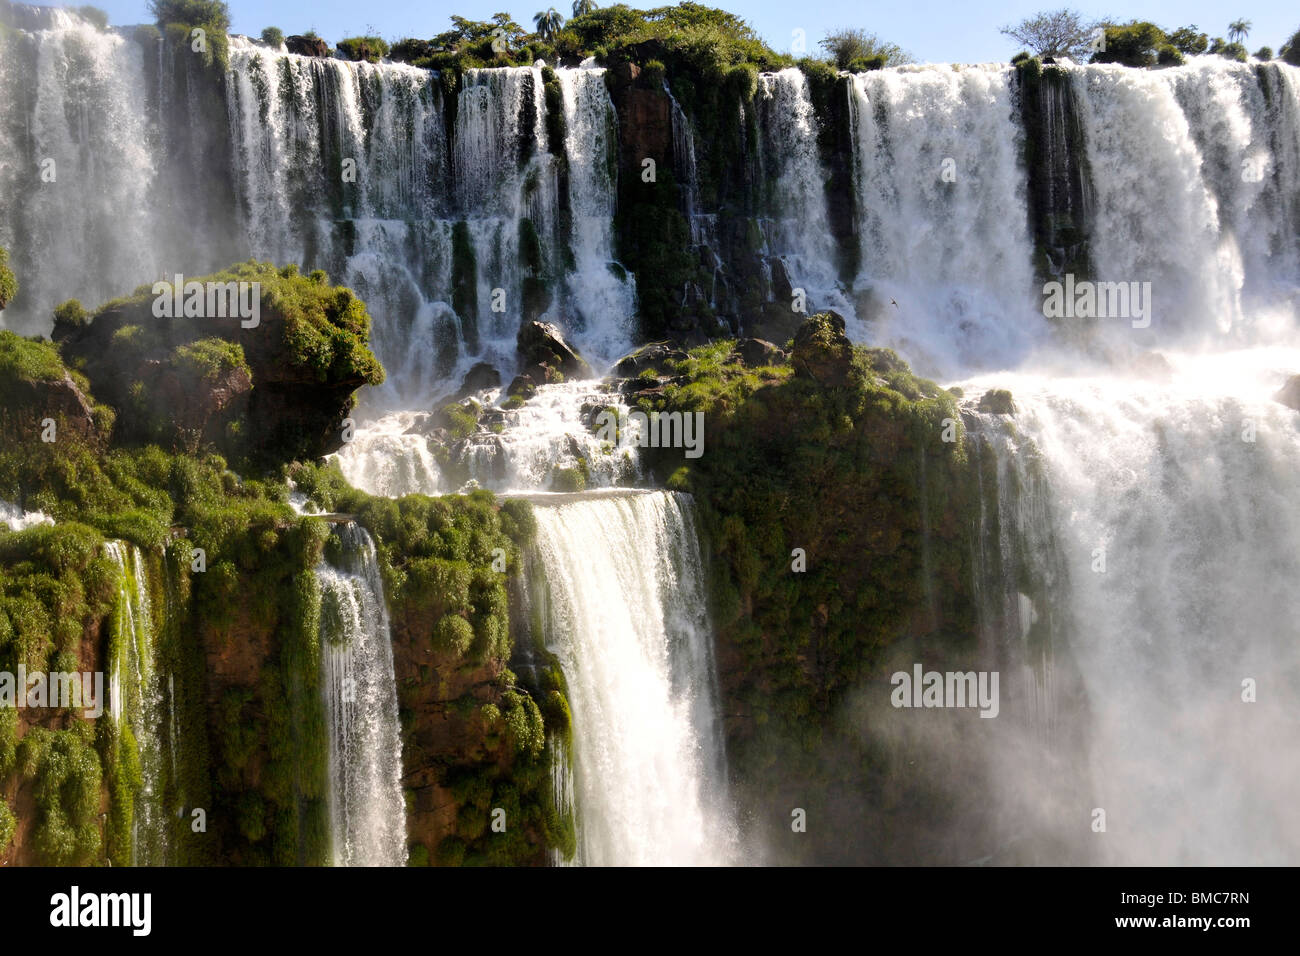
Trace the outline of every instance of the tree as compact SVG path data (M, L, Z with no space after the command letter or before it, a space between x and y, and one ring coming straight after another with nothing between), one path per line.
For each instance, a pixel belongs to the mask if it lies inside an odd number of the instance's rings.
M284 34L278 27L267 27L261 33L261 39L264 44L277 49L284 43Z
M854 61L883 57L885 66L895 66L911 62L911 57L899 47L859 28L845 28L832 31L818 43L829 55L839 69L848 69Z
M1179 28L1168 35L1168 42L1185 55L1197 55L1205 53L1209 45L1209 39L1207 34L1199 32L1196 24Z
M1231 42L1238 43L1246 39L1252 27L1251 21L1243 19L1237 19L1230 23L1228 29L1228 37Z
M550 40L560 30L564 23L564 18L552 7L545 12L537 12L533 18L538 33L544 40Z
M1156 65L1161 47L1170 46L1167 36L1159 27L1148 21L1134 21L1123 25L1105 24L1104 47L1093 54L1090 62L1101 63L1117 63L1132 67L1150 67Z
M572 7L572 14L574 18L589 14L599 7L593 0L574 0Z
M1279 57L1285 62L1292 65L1300 66L1300 30L1297 30L1281 48L1279 51Z
M1014 25L1001 28L1000 32L1014 39L1041 57L1069 57L1076 60L1084 60L1090 51L1090 40L1094 30L1099 24L1086 19L1078 12L1065 7L1054 11L1041 12Z

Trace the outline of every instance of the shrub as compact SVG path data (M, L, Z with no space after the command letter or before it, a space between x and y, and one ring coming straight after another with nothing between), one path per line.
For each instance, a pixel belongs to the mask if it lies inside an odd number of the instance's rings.
M58 333L61 328L64 333L80 328L86 324L89 318L87 311L77 299L70 299L57 306L53 312L55 334L53 336L56 341L61 337Z
M1094 53L1090 62L1099 63L1116 63L1133 67L1151 67L1157 62L1157 48L1168 42L1163 31L1153 23L1142 21L1133 21L1125 25L1105 25L1105 49Z
M364 36L343 39L337 42L337 49L348 60L375 63L389 54L389 46L383 39L375 36Z
M1235 60L1239 62L1247 62L1249 55L1247 50L1241 43L1235 42L1223 44L1216 52L1225 58Z
M457 614L446 614L439 621L434 636L434 645L437 650L461 657L465 656L473 644L474 632L472 625L463 617Z
M1157 64L1163 66L1170 66L1181 65L1185 62L1183 54L1176 47L1171 44L1166 43L1161 45L1158 49L1157 54Z
M1264 46L1255 52L1254 57L1258 60L1266 62L1272 60L1274 54L1272 48L1267 46Z
M649 86L656 89L661 88L666 76L666 68L663 62L656 59L652 59L645 64L642 75L645 83Z
M277 27L272 26L262 30L260 37L263 43L275 49L279 49L284 44L284 33Z

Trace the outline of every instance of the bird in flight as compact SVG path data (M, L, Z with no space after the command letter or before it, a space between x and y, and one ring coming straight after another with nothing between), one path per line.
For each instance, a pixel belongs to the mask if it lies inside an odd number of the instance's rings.
M898 303L895 299L891 297L891 304L895 306L896 308L898 307Z

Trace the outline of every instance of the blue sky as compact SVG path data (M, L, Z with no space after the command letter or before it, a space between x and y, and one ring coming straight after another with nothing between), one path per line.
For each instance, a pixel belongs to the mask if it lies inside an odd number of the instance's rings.
M745 18L774 48L789 50L793 30L804 29L811 50L827 31L843 26L861 26L903 47L921 62L1007 60L1018 48L997 30L1039 10L1061 6L1060 0L910 0L900 3L865 3L860 0L819 0L815 3L793 3L788 0L732 0L713 3ZM533 14L551 0L530 0L526 7L517 0L467 0L416 4L399 0L376 0L366 5L350 0L230 0L234 32L256 35L266 26L277 25L287 34L313 29L332 43L346 36L372 32L391 40L406 36L428 38L448 28L451 13L483 20L505 7L517 22L531 29ZM1291 2L1249 0L1231 7L1213 0L1147 0L1143 2L1083 2L1068 4L1090 16L1150 20L1168 28L1194 23L1212 36L1225 34L1228 21L1242 16L1254 23L1246 44L1252 52L1264 44L1276 49L1300 26L1300 8ZM116 26L149 20L146 0L98 0ZM572 3L562 1L555 8L567 16ZM663 4L650 2L628 4L645 9Z

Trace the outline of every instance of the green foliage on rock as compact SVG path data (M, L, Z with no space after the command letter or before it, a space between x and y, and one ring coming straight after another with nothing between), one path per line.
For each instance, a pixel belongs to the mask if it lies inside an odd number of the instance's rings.
M277 27L266 27L261 31L260 38L263 43L277 50L284 42L284 32Z
M389 44L381 38L376 36L362 36L342 39L335 45L339 51L347 60L377 63L389 54Z
M747 370L725 342L693 350L656 406L660 410L705 413L704 456L692 461L673 449L649 451L654 471L695 496L710 563L710 590L723 670L721 677L730 710L729 748L738 777L755 790L797 779L823 788L855 778L862 744L838 722L845 694L867 676L891 644L919 632L961 643L973 633L972 571L968 537L978 506L964 442L943 440L944 429L961 420L953 395L916 376L889 350L851 347L833 316L814 316L796 334L790 366ZM820 759L828 751L846 755L843 767Z

